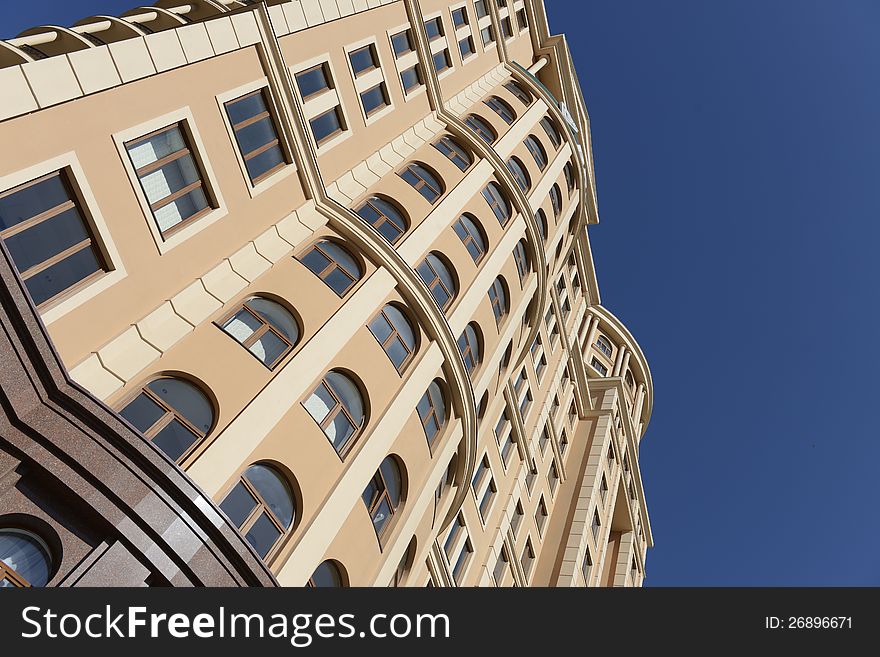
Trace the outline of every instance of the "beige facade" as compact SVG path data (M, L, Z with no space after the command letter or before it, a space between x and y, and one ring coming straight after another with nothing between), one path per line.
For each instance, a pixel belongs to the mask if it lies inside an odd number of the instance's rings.
M122 16L85 18L72 28L40 27L0 44L0 212L19 212L18 224L5 217L0 229L72 379L128 419L182 468L239 526L282 585L301 586L329 570L349 585L641 586L651 536L637 453L652 410L652 382L646 359L628 330L601 305L587 231L598 219L588 116L564 36L550 36L543 4L535 0L443 2L436 0L287 0L253 3L236 0L165 0ZM246 469L257 463L272 469L292 503L292 518ZM168 379L188 382L208 416L202 427L175 390L157 392ZM68 240L38 235L39 227L68 220L78 214L86 232ZM63 178L67 196L47 209L27 195ZM162 404L162 419L148 422L135 404ZM97 265L66 264L91 248ZM436 436L426 411L439 406ZM169 439L168 421L183 428ZM241 508L231 498L251 495Z

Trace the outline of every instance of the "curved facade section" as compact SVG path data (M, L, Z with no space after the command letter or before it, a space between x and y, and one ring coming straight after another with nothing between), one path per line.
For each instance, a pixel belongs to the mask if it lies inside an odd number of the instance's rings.
M213 549L235 582L304 586L641 585L652 540L638 466L638 445L651 413L652 385L646 360L628 331L601 305L586 227L596 216L588 128L566 50L546 32L541 4L523 0L456 4L419 0L351 4L212 0L182 4L171 0L113 17L87 17L71 28L41 26L0 44L0 74L11 91L0 102L0 148L21 155L0 165L0 235L66 369L141 450L163 464L168 496L195 484L212 499L201 505L223 521ZM55 562L58 541L34 522L0 516L4 541L46 567L20 572L3 560L9 581L40 584ZM75 242L48 239L43 229L55 224ZM90 513L75 505L57 512L78 522ZM173 582L215 583L195 571ZM165 575L150 574L145 583L165 583ZM58 129L75 120L77 133ZM70 581L49 575L48 586Z

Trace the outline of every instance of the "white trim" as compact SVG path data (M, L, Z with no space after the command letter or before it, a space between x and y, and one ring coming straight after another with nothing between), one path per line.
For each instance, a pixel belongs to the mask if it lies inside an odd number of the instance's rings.
M198 131L195 119L189 105L127 129L114 133L112 137L158 250L161 255L167 253L228 214L228 210L224 202L216 176L207 156L207 150ZM157 130L171 126L177 123L185 123L187 136L191 141L192 155L205 177L206 194L217 206L205 215L167 237L163 237L129 156L125 144Z
M82 288L56 303L50 303L46 309L40 312L44 324L49 325L125 278L127 274L120 255L83 169L74 150L12 173L0 177L0 191L6 191L53 172L68 169L70 173L69 179L83 219L89 227L97 247L103 256L108 268L107 272Z
M253 81L222 93L215 96L229 138L249 194L253 198L280 182L296 171L296 166L291 152L278 128L278 118L280 112L272 94L267 77L262 77ZM281 149L288 161L287 165L255 185L252 182L236 138L234 130L225 107L226 103L260 89L265 89L269 98L270 104L269 111L272 116Z

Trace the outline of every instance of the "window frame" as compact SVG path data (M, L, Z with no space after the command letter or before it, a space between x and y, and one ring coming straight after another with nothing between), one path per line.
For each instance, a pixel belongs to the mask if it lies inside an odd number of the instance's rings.
M418 334L416 327L410 322L406 312L392 303L389 303L384 305L378 314L373 317L368 324L368 329L380 345L388 357L398 374L402 374L415 357L419 347ZM404 321L408 322L413 335L413 344L411 347L407 344L399 330L399 328L391 319L386 312L387 306L392 306L402 314ZM388 351L388 348L396 338L404 348L407 354L399 366L394 364ZM387 323L391 330L384 342L380 341L377 335L373 331L372 325L380 317Z
M330 444L341 460L345 459L363 432L368 423L367 400L360 385L354 378L347 373L339 370L331 369L324 373L318 382L300 402L308 415L313 419L327 439ZM350 411L344 402L336 392L334 388L327 380L327 375L332 372L344 376L350 381L357 391L363 411L363 416L360 423L356 423ZM329 393L334 402L333 407L329 408L323 420L319 421L312 416L306 405L307 401L317 394L317 391L322 387ZM339 413L342 413L354 429L350 436L346 438L344 442L338 449L327 434L327 428L331 426Z
M239 344L271 371L281 363L293 350L298 342L291 342L289 338L273 325L261 314L247 305L249 301L258 298L275 303L291 316L296 324L301 337L302 330L301 323L294 313L289 310L286 305L274 299L258 295L252 295L241 302L234 309L214 322L223 332ZM264 361L251 351L250 347L267 333L271 332L274 336L287 345L283 352L273 360L271 364ZM226 330L225 325L243 310L263 325L254 331L242 342Z
M306 250L295 258L298 261L317 277L335 294L341 299L346 297L349 293L365 275L364 271L358 271L356 274L348 271L328 253L320 247L326 242L333 244L348 254L359 268L362 269L357 257L347 248L342 244L326 238L319 238ZM316 250L330 262L320 273L314 271L304 262L304 258L308 256L311 252ZM351 283L341 292L336 291L326 280L331 273L337 269L351 279Z
M407 163L405 167L398 171L398 175L427 201L431 206L435 205L442 197L445 192L445 186L440 176L427 165L419 161L414 160ZM433 200L429 199L421 190L426 188L435 194ZM405 177L406 172L417 178L417 182L414 183ZM424 175L419 173L419 169L429 176L433 181L428 180Z
M277 118L274 110L275 108L268 85L266 85L222 102L225 118L231 131L237 152L244 165L244 172L251 188L255 188L292 163L286 144L282 139ZM238 132L251 125L259 122L266 118L269 118L275 135L275 139L245 154L242 149L237 137ZM237 124L233 124L228 112L229 106L255 95L260 95L267 109L264 111ZM277 146L282 154L282 162L269 169L255 178L251 176L247 168L248 161L273 147Z
M287 476L277 468L271 465L258 461L245 467L239 475L238 479L227 491L220 503L221 505L232 492L240 482L248 493L252 496L256 503L248 515L237 528L243 538L264 512L279 532L279 536L266 552L265 556L260 557L265 563L269 563L279 550L284 538L296 527L299 509L293 488ZM293 516L289 527L285 527L259 492L256 486L245 477L245 473L253 465L261 465L272 470L283 480L287 487L287 491L290 495L293 508Z

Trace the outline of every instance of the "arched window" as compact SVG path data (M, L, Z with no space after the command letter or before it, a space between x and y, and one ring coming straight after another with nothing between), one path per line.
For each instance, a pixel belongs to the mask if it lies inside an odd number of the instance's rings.
M606 356L610 358L613 352L613 348L611 343L609 339L603 335L600 334L597 339L596 344L598 350Z
M627 370L625 374L625 382L628 388L633 393L635 388L635 383L634 378L630 370Z
M512 157L507 161L507 166L517 183L523 192L527 192L531 186L531 182L523 164L517 157Z
M500 324L501 320L509 311L509 302L503 279L499 276L495 280L489 290L488 295L495 319L497 324Z
M389 526L389 521L398 510L403 494L403 483L399 465L396 458L388 455L383 461L363 493L362 498L371 517L375 531L381 542L382 537Z
M394 305L388 303L377 316L370 322L369 329L386 353L398 372L402 372L405 367L411 360L416 350L416 336L413 327L402 311Z
M282 306L278 303L262 297L252 297L244 302L239 308L220 324L222 330L235 339L269 368L270 370L291 351L299 339L299 327L295 318Z
M48 583L52 569L52 562L48 548L44 542L37 536L24 530L13 528L1 528L0 533L0 588L15 587L43 587Z
M430 384L417 406L418 413L424 429L429 446L432 446L435 439L439 434L445 425L447 420L447 415L446 406L442 389L437 379Z
M539 208L535 214L535 221L539 229L542 240L546 242L548 235L548 225L546 215L543 210L544 209Z
M437 254L431 252L417 268L417 272L428 287L432 295L442 310L446 310L457 294L457 286L451 272Z
M340 568L337 563L332 560L326 560L317 567L308 581L307 587L312 588L337 588L346 586L344 577Z
M240 479L220 504L221 508L254 548L261 558L265 558L278 543L280 539L292 527L296 509L290 486L284 476L271 466L259 463L250 466L245 470Z
M472 374L481 361L480 341L476 324L472 322L468 324L458 339L458 346L468 372Z
M487 186L482 191L482 195L492 210L502 227L509 221L511 214L511 210L510 205L496 182L489 182Z
M465 123L479 135L486 143L491 144L497 139L497 135L493 128L482 118L475 114L471 114L465 119Z
M514 257L521 283L530 271L530 263L526 247L526 243L525 239L521 239L514 248Z
M494 111L509 125L513 123L516 118L516 115L510 105L497 96L494 95L484 101L484 103Z
M511 80L504 83L504 87L526 106L530 105L532 101L531 95L515 81Z
M550 190L550 197L554 215L556 217L558 217L561 211L562 204L561 201L561 194L558 185L554 183Z
M127 402L119 413L174 461L180 462L210 431L214 424L214 408L207 396L194 384L178 378L164 377L153 380L145 385L138 394Z
M554 148L558 149L562 142L561 137L554 123L550 117L546 116L541 119L540 123L553 144Z
M438 141L434 143L434 147L442 153L458 167L463 172L467 170L472 163L472 159L470 155L455 139L448 135L444 135Z
M398 174L426 199L429 203L434 204L444 191L444 188L437 175L420 163L412 162Z
M546 167L548 162L546 152L538 139L533 135L528 135L523 142L532 155L539 169L543 171Z
M486 239L477 219L468 213L462 215L453 227L456 233L476 264L484 257L487 249Z
M309 251L298 259L327 284L339 297L343 297L363 275L361 268L355 259L346 249L334 242L326 240L320 240Z
M569 196L575 187L575 181L574 177L573 168L571 162L566 162L563 171L565 177L567 189Z
M363 219L370 224L391 243L394 244L405 233L409 226L408 222L404 213L398 206L390 201L378 196L371 196L356 212Z
M343 455L356 437L363 429L365 422L364 402L359 388L350 377L336 370L331 370L324 377L303 405L325 434L339 455Z

